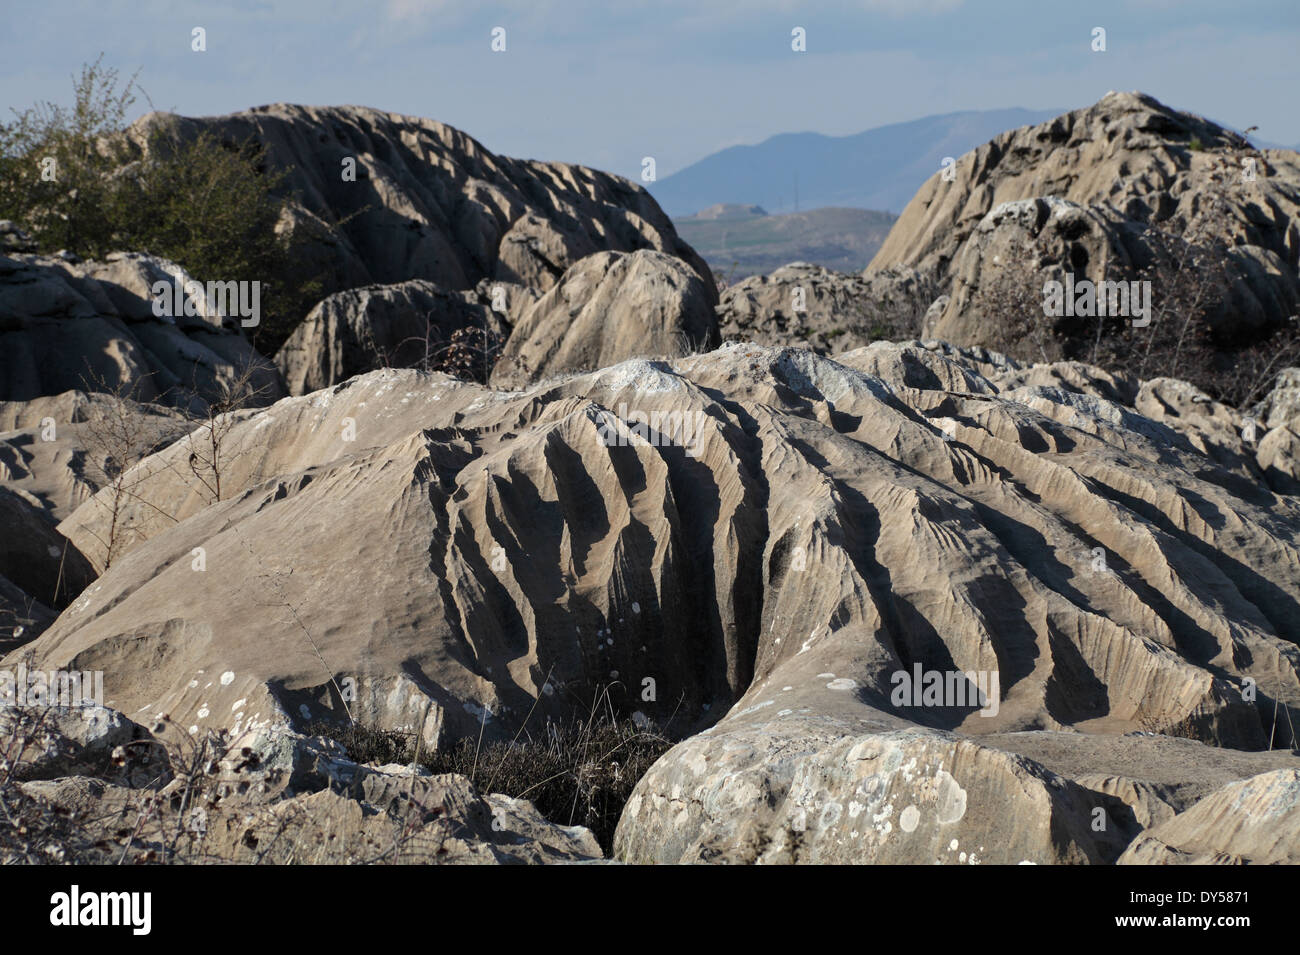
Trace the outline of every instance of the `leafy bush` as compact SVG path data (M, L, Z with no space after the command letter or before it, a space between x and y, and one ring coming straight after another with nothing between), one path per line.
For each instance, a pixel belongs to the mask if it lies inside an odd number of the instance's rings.
M138 90L134 76L123 84L116 70L101 66L102 57L84 68L73 84L73 105L69 108L47 101L15 113L11 122L0 124L0 218L9 218L31 234L42 253L65 249L85 258L100 258L116 250L141 251L173 260L199 279L261 281L265 317L254 336L266 352L277 348L320 295L320 280L285 281L293 251L288 238L275 229L288 201L283 192L287 170L268 171L265 149L254 143L225 143L209 132L186 139L165 123L156 125L143 147L124 134L127 115Z

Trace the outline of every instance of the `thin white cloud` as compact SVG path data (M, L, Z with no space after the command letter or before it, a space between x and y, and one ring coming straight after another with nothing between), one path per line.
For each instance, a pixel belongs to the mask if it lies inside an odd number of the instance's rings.
M859 0L860 7L869 12L881 13L894 17L917 15L931 16L950 12L962 6L965 0Z
M818 12L824 14L835 9L883 14L895 18L918 15L929 16L950 12L962 6L966 0L830 0L819 5ZM482 4L456 0L386 0L383 10L387 18L399 22L423 21L435 15L454 17L482 9ZM709 5L710 18L722 20L759 13L792 12L808 8L804 0L746 0L728 3L715 1ZM573 15L578 7L587 7L599 12L606 10L606 0L497 0L490 7L500 10L526 11L536 15ZM698 0L633 0L624 6L652 9L660 13L697 14L701 12Z

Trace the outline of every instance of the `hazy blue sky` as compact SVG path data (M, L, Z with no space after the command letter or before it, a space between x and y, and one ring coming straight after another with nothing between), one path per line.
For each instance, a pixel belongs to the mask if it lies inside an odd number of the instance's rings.
M128 73L140 68L140 81L158 107L198 116L278 101L367 105L441 119L506 155L579 162L635 177L646 154L656 157L660 177L722 147L798 130L847 135L878 125L964 109L1078 107L1094 102L1110 89L1141 89L1172 105L1242 127L1257 125L1262 140L1300 144L1300 0L1088 0L823 0L814 4L776 0L567 0L310 2L165 3L160 0L89 0L77 2L4 0L11 7L0 43L0 98L9 107L68 95L70 74L103 51L106 63ZM197 25L207 30L207 52L191 52L190 32ZM806 28L808 52L791 51L791 28ZM1091 29L1107 29L1107 52L1091 52ZM505 27L507 52L492 53L490 30Z

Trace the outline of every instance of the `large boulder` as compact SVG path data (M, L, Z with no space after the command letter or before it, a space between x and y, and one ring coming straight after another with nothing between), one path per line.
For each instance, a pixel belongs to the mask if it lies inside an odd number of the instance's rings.
M498 156L464 133L437 121L360 107L316 107L276 104L218 117L190 118L155 112L140 119L128 134L146 149L151 134L164 129L187 139L208 133L224 143L250 143L265 148L267 167L285 175L281 190L291 204L282 226L307 240L295 257L302 276L322 281L325 293L362 286L424 279L450 290L471 290L484 277L547 290L578 260L600 251L656 250L681 259L711 283L709 268L676 234L671 222L646 190L627 179L579 166Z
M0 484L0 574L42 603L54 608L63 608L94 579L96 574L89 560L57 531L57 522L32 495Z
M306 317L274 357L291 394L298 395L330 387L353 376L382 367L432 367L441 363L456 332L466 328L486 331L489 341L501 341L510 329L491 303L481 303L475 291L450 292L426 280L417 279L393 285L369 286L335 293L322 300ZM509 295L532 299L528 289L496 283L504 314Z
M1266 429L1288 426L1300 426L1300 368L1285 368L1277 376L1272 389L1250 412L1251 416Z
M929 179L906 207L867 272L913 267L941 291L921 333L963 345L986 345L1044 362L1064 357L1136 369L1143 377L1160 372L1184 375L1204 386L1233 387L1231 368L1240 349L1258 350L1270 334L1295 332L1291 320L1300 310L1300 154L1287 150L1256 150L1240 135L1138 93L1109 93L1094 106L1002 134ZM1149 308L1103 319L1092 304L1073 309L1049 307L1045 282L1079 282L1147 282Z
M1116 337L1138 350L1145 344L1150 324L1167 316L1177 320L1203 295L1209 326L1229 336L1247 338L1288 315L1296 297L1272 285L1274 279L1285 282L1285 269L1264 267L1249 251L1226 249L1220 268L1211 266L1212 256L1205 249L1179 251L1179 239L1149 231L1143 223L1123 217L1108 206L1087 207L1055 197L1009 201L996 206L979 223L961 247L948 271L949 292L942 307L927 316L922 334L972 345L1019 346L1047 359L1080 354L1110 359ZM1097 288L1095 302L1076 312L1071 292L1089 281ZM1168 265L1186 256L1189 271L1177 276ZM1058 283L1060 303L1054 306L1046 293L1047 283ZM1192 286L1205 263L1206 287L1200 292Z
M713 311L712 286L681 261L658 252L640 251L629 254L606 252L586 257L565 272L560 282L526 311L509 339L490 378L496 388L518 388L556 374L594 370L634 357L675 357L715 347L718 341L717 321Z
M661 863L1034 864L1102 863L1114 861L1127 843L1124 825L1108 815L1123 804L1060 778L1024 758L940 733L910 729L881 732L881 727L809 714L795 692L780 697L781 710L750 708L684 743L650 769L630 799L615 838L615 855L624 861ZM1111 824L1094 830L1092 819L1104 819Z
M101 488L117 467L128 467L193 429L195 423L182 413L162 405L136 402L104 393L71 391L27 401L0 402L0 479L6 487L34 499L45 513L60 522Z
M1209 193L1224 204L1222 217L1213 226L1215 233L1234 245L1251 245L1275 256L1294 273L1300 258L1300 237L1290 225L1300 212L1300 200L1294 186L1300 181L1300 156L1288 150L1254 150L1243 137L1195 115L1174 110L1143 94L1111 92L1091 107L1069 112L1044 123L1011 130L959 158L948 180L938 171L918 190L868 268L908 266L940 276L957 260L958 252L986 216L1002 203L1052 196L1085 207L1109 207L1125 218L1180 234L1204 215ZM1244 181L1242 159L1254 159L1254 180Z
M268 403L286 394L279 373L245 339L239 316L225 315L205 296L187 296L197 314L154 314L153 286L159 282L183 287L194 279L173 262L135 253L113 253L102 262L12 253L0 257L0 401L26 401L71 390L96 391L189 409L202 409L251 368L249 383L260 402Z
M1295 865L1300 859L1300 769L1279 769L1224 786L1181 813L1161 819L1138 836L1119 859L1120 864L1280 864Z
M934 296L932 288L914 270L904 269L858 274L840 273L805 263L790 263L765 276L752 276L723 290L717 310L723 338L776 346L798 344L824 354L836 355L866 345L877 339L911 338L920 331L921 320Z

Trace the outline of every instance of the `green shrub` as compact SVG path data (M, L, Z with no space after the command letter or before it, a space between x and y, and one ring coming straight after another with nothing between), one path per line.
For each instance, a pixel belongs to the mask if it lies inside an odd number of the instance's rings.
M266 353L277 348L321 295L319 279L287 280L293 248L275 228L288 202L283 189L288 170L267 171L265 149L254 143L227 143L206 132L185 140L165 122L156 125L143 149L124 135L127 115L138 90L134 77L122 84L116 71L101 66L102 56L73 81L73 104L69 109L47 101L14 113L11 122L0 124L0 218L12 219L32 235L43 254L65 249L85 258L101 258L113 251L140 251L173 260L201 281L261 281L264 319L253 337Z
M0 217L13 219L36 239L42 251L70 250L81 254L96 255L112 244L119 181L115 175L130 155L128 145L120 133L130 106L136 101L134 76L120 90L117 71L102 68L99 59L74 80L74 104L70 109L45 100L23 111L13 110L13 120L0 125Z

